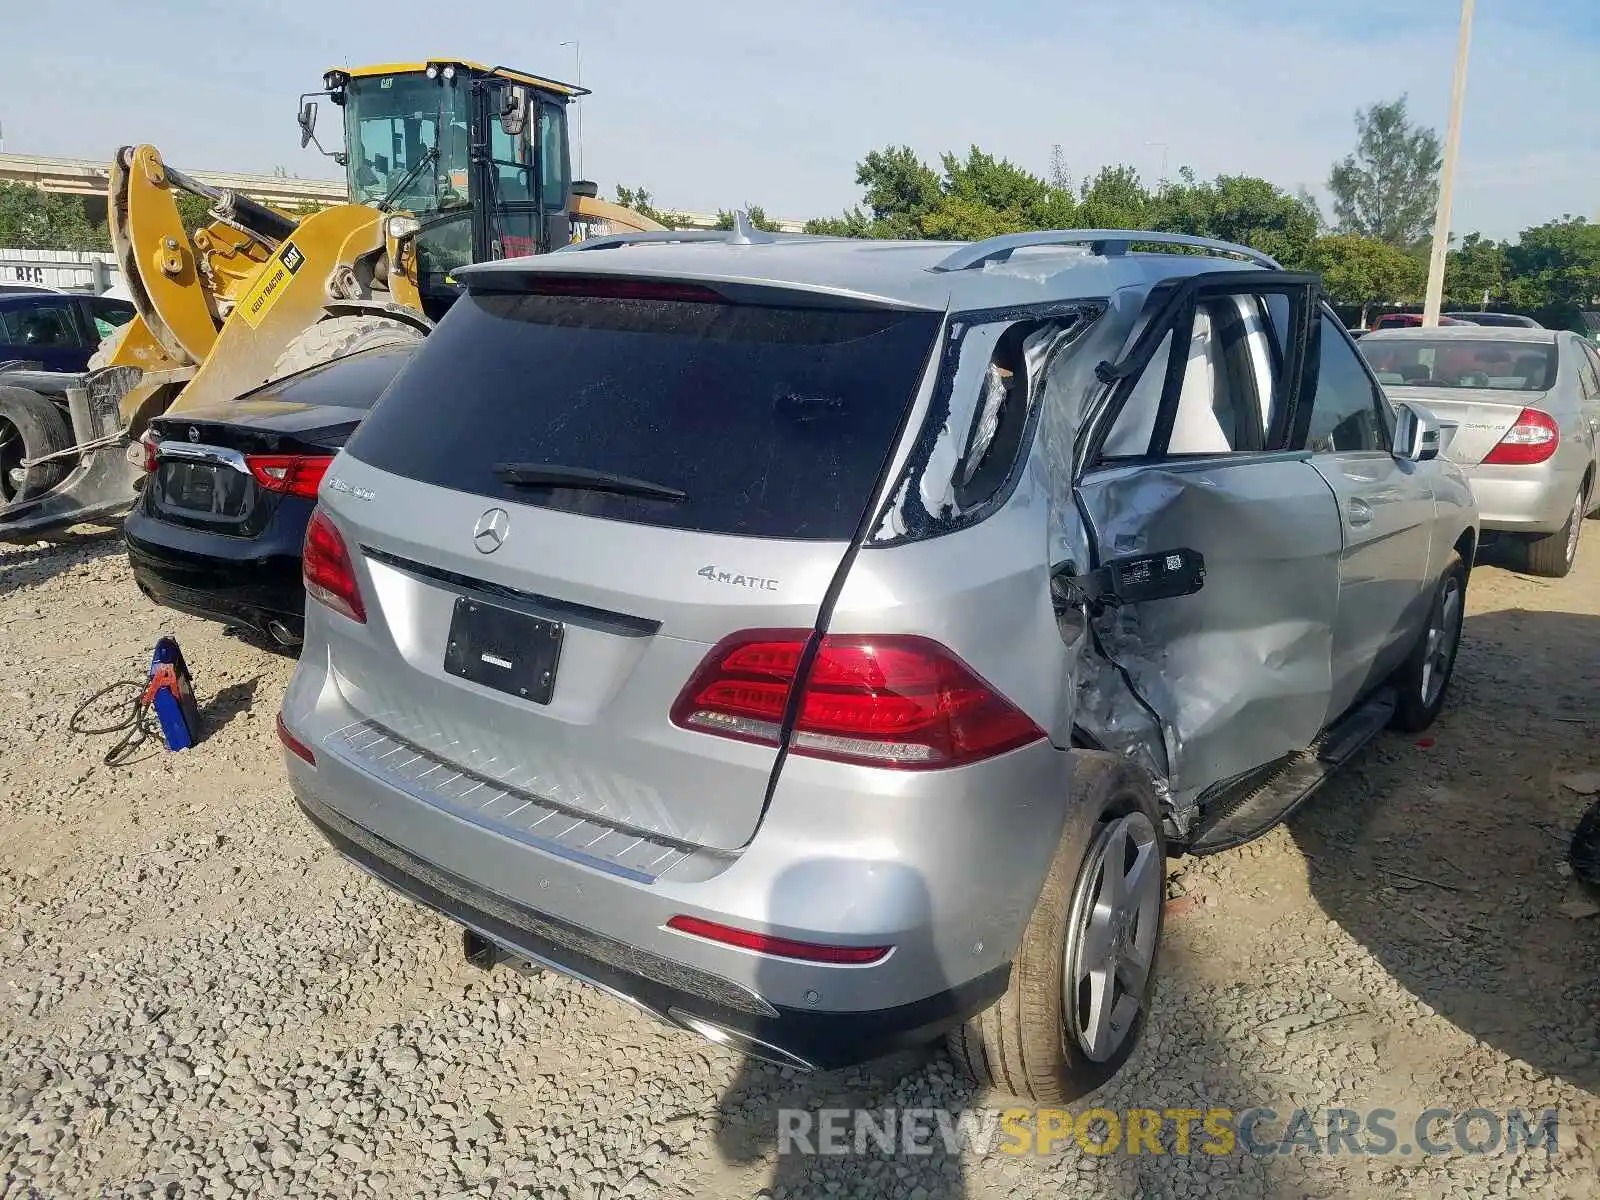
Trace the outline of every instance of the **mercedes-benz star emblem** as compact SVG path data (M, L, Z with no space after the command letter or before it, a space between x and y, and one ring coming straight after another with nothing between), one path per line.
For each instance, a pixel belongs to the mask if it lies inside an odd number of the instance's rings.
M509 515L503 508L494 508L485 512L476 523L473 533L473 541L476 548L480 553L489 554L499 549L506 539L509 531Z

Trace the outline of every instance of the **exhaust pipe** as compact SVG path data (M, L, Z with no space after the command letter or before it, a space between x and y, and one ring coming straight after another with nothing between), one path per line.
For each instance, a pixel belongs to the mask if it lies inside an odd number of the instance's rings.
M462 946L464 958L469 965L481 970L490 971L505 957L497 945L469 929L462 929Z
M267 623L267 631L280 646L288 648L298 646L302 643L302 638L294 634L282 621L274 619Z

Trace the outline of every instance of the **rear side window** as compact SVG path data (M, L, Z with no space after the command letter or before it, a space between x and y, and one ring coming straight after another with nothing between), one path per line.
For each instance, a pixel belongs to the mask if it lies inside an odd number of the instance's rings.
M840 540L852 537L903 424L938 329L939 314L754 306L675 300L598 298L581 296L469 293L456 304L349 443L349 452L374 467L431 484L488 497L637 523L747 536ZM679 501L565 486L509 484L496 466L524 464L626 477L684 493Z
M47 348L79 348L84 344L74 313L75 302L70 298L52 298L10 307L5 315L6 336L8 341L17 345Z
M133 306L127 302L99 297L89 299L90 311L98 338L103 339L131 320L135 314Z

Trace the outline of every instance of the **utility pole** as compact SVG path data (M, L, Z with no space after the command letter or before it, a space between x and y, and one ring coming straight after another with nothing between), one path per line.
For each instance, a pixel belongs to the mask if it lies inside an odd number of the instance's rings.
M584 179L583 160L583 138L582 125L583 98L579 96L573 105L576 110L576 137L578 158L576 178ZM561 47L571 46L574 50L575 60L575 77L574 82L577 86L582 87L581 40L575 39L571 41L560 43Z
M1440 184L1422 323L1423 327L1436 327L1439 320L1450 232L1452 191L1458 156L1471 30L1475 0L1462 0L1457 52L1451 91L1451 112L1441 171Z

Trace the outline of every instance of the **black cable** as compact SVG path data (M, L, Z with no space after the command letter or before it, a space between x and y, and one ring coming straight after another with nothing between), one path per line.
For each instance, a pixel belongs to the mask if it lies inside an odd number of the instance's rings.
M119 681L98 690L81 703L69 719L68 727L71 732L89 736L119 733L124 734L103 757L104 764L111 766L123 765L127 760L127 755L151 736L152 730L147 718L148 708L144 701L145 684L133 681ZM89 726L82 723L83 716L96 702L120 689L131 692L131 701L125 715L114 724L102 726Z

